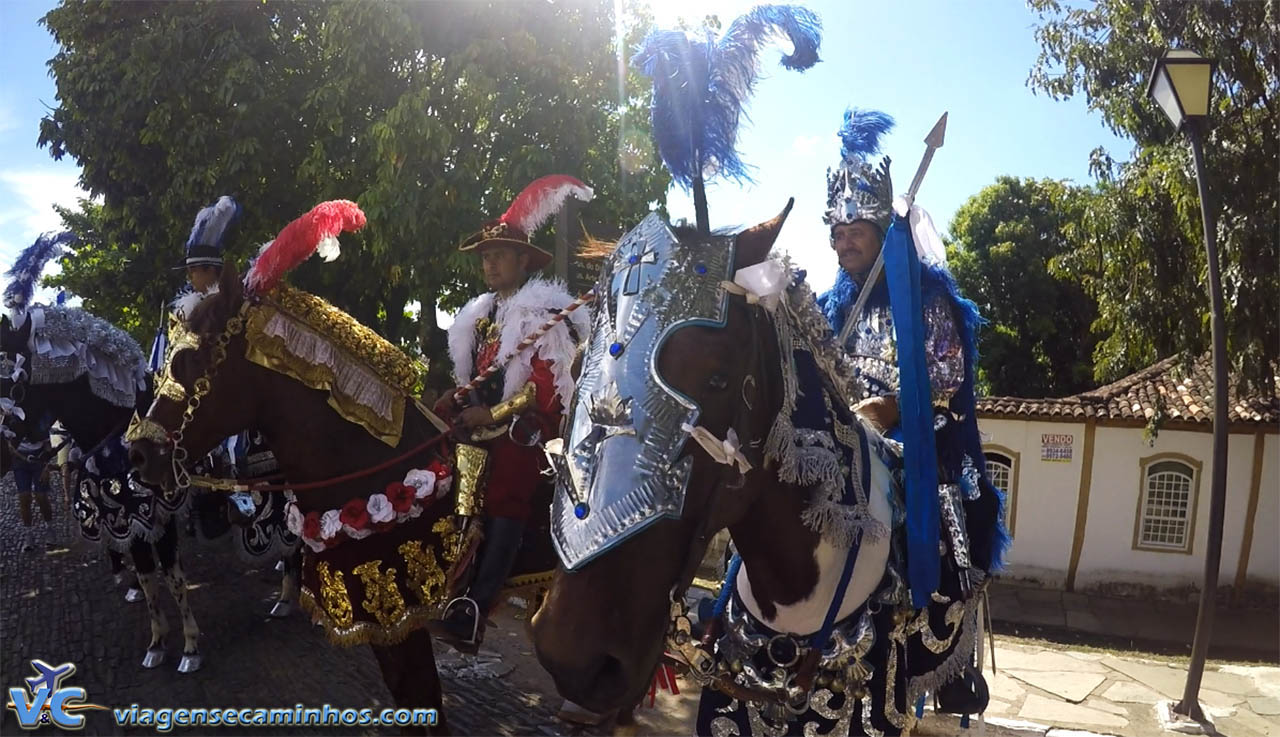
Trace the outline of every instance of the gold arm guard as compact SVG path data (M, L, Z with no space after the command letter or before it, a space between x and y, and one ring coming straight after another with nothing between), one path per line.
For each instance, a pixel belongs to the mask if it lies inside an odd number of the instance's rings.
M484 504L483 486L485 473L487 469L488 452L484 448L459 443L456 447L457 496L455 506L456 513L463 516L477 516L482 513Z
M527 382L522 389L510 398L492 407L490 411L496 425L509 419L513 416L524 412L533 406L536 396L536 385L532 382Z

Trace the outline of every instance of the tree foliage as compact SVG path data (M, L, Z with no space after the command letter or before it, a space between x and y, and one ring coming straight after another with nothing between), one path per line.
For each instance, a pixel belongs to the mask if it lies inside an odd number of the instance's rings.
M1028 0L1041 21L1035 33L1042 50L1029 78L1030 87L1059 99L1081 94L1115 132L1132 138L1137 145L1132 160L1119 162L1096 150L1091 164L1099 180L1099 196L1091 199L1071 250L1053 264L1059 274L1079 281L1098 303L1096 366L1099 379L1113 378L1176 352L1198 355L1208 349L1210 332L1206 257L1192 159L1185 140L1144 92L1153 62L1168 48L1188 48L1217 60L1210 126L1205 142L1209 204L1218 219L1216 232L1224 283L1228 350L1233 369L1254 388L1273 387L1273 362L1280 353L1280 337L1277 234L1280 230L1277 184L1280 179L1280 32L1275 1L1099 0L1081 8L1056 0Z
M662 194L669 181L647 141L647 85L633 71L619 77L612 2L304 2L273 0L245 3L64 1L42 19L61 47L49 64L57 83L59 104L42 122L40 140L55 158L72 155L82 167L82 185L103 200L66 215L86 243L65 258L61 282L83 297L88 308L146 339L161 305L182 281L181 252L197 210L223 194L234 194L246 210L228 250L242 264L284 225L323 199L348 198L360 203L370 223L361 233L343 238L343 256L333 264L308 261L290 280L327 298L392 340L408 344L421 336L405 305L420 300L424 326L434 324L434 307L456 308L479 288L478 264L455 247L484 221L502 213L522 186L545 173L572 173L594 186L598 197L586 211L597 220L638 220ZM628 11L624 47L630 48L646 28Z
M1093 388L1092 352L1096 341L1090 330L1097 313L1097 305L1077 283L1050 273L1050 261L1072 249L1066 233L1080 225L1091 191L1056 181L1002 177L961 205L949 227L948 264L964 294L978 304L981 313L989 322L981 335L979 378L986 393L1009 396L1063 396Z

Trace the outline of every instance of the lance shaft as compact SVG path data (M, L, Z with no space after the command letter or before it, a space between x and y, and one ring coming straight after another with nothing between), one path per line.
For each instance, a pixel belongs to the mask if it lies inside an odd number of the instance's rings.
M926 151L906 192L903 196L908 213L928 169L935 151L943 146L948 113L944 112L925 139ZM839 345L844 346L852 329L883 269L884 253L882 247L873 265L853 307L848 314L838 339Z
M531 346L557 324L565 320L567 316L582 306L594 300L595 294L593 289L582 294L569 305L550 318L538 328L526 337L509 353L502 358L492 363L453 395L454 400L460 403L466 396L508 363L519 353Z

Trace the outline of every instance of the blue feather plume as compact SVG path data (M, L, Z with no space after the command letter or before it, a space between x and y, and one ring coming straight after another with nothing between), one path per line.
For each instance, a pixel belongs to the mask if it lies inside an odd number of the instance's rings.
M763 44L781 35L793 44L793 52L780 60L784 68L802 71L817 63L822 24L813 12L795 5L763 5L734 20L719 41L708 31L700 38L692 38L681 30L656 30L649 33L632 63L653 80L652 130L660 155L677 183L689 190L696 178L717 175L736 180L750 180L748 168L736 151L737 133L745 104L759 75L758 56Z
M880 153L880 137L891 130L895 124L894 119L887 114L879 111L850 108L844 113L844 121L838 133L842 143L842 157L847 160L866 159Z
M4 307L14 310L21 310L28 307L34 294L36 282L39 278L47 262L59 252L62 245L74 239L74 233L67 231L58 232L50 231L40 235L33 244L22 251L6 275L11 280L3 294Z

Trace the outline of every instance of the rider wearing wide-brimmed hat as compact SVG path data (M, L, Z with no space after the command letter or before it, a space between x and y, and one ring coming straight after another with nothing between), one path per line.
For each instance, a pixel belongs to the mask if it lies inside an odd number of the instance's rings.
M448 345L455 378L460 386L498 362L498 369L457 404L451 391L436 408L471 433L473 441L487 452L487 478L483 490L484 538L467 595L448 606L444 618L433 623L433 632L460 650L473 651L483 638L484 622L515 561L545 460L538 443L559 436L561 421L574 387L572 365L589 328L586 311L575 312L542 335L532 346L516 353L518 343L574 300L561 282L537 274L552 261L552 254L532 244L530 237L571 196L587 202L593 191L575 178L556 174L536 180L517 196L508 210L462 243L459 250L479 255L488 292L471 300L459 311L448 331Z

